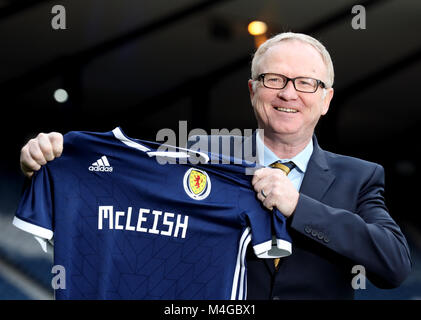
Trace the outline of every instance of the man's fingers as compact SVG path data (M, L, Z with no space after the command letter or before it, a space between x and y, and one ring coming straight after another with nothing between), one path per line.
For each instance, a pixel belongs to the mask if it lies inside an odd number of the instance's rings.
M33 160L33 165L32 163L31 167L27 167L27 166L21 163L21 169L25 175L29 178L34 174L34 171L37 171L42 167L34 161Z
M252 185L256 184L258 181L265 177L270 173L272 169L268 168L262 168L257 170L256 170L253 176L252 181Z
M260 192L261 189L264 189L266 192L266 186L268 186L273 187L273 186L276 182L277 181L282 181L283 179L283 172L278 172L282 170L270 168L263 168L265 169L261 169L257 170L252 180L252 184L254 188L255 191Z
M26 176L29 177L33 176L33 171L38 171L41 167L43 165L57 157L61 156L63 149L63 136L59 133L53 132L48 134L42 133L38 134L36 138L29 140L25 146L21 149L20 160L20 165L21 169Z
M63 137L60 133L56 132L52 132L48 134L41 133L37 136L36 141L46 161L50 161L57 157L61 156L63 149ZM34 155L38 157L38 158L34 160L39 160L39 153L38 155L35 145L32 151L34 151ZM41 164L45 164L40 162L39 162Z
M258 192L257 193L257 197L262 203L264 207L270 210L272 210L275 205L274 199L272 194L270 190L265 190L265 187ZM264 190L265 195L264 197L261 191L262 190Z
M253 187L256 192L260 193L262 189L263 191L264 189L266 196L268 192L268 190L264 187L268 187L268 183L267 179L261 179L259 180L253 184Z
M20 158L20 165L23 172L27 177L31 177L33 175L33 171L35 171L39 170L41 166L31 157L28 144L22 148Z
M42 165L46 164L46 160L43 153L40 148L38 141L39 140L33 139L31 139L28 143L27 145L29 153L29 158L24 160L28 160L28 162L24 164L26 165L29 166L29 159L31 159L33 160L40 165Z
M60 157L62 153L63 149L63 135L57 132L52 132L48 134L48 136L52 147L53 153L53 155L56 157Z
M257 193L257 197L262 203L265 199L265 197L261 194L263 193L259 192Z
M274 202L271 196L264 197L260 192L257 197L262 203L264 207L270 210L272 210L274 206Z
M44 164L47 162L45 161L50 161L54 159L53 147L50 141L49 136L49 135L42 133L41 133L37 136L36 141L38 142L38 146L40 150L42 153L45 163L41 163L39 162L40 164ZM34 151L38 151L36 147L33 148ZM38 158L34 159L38 162ZM39 157L38 153L37 156Z
M274 200L273 201L272 197L267 197L263 200L263 204L267 209L272 210L275 205Z

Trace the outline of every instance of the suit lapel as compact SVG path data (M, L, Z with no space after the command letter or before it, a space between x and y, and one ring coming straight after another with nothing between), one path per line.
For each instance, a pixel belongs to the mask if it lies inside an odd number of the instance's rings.
M308 164L307 169L305 174L300 188L300 192L316 200L321 200L328 189L335 179L335 175L331 173L331 171L327 163L326 158L325 151L320 148L318 144L317 140L315 136L313 136L313 142L314 146L313 153Z

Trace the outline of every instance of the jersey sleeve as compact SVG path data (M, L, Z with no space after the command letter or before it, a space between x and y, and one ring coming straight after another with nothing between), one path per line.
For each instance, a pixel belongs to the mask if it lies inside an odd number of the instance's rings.
M279 257L284 257L290 255L292 252L292 240L287 230L286 218L276 207L272 212L272 224L274 232L274 241L272 249L272 253Z
M263 207L263 206L256 198L254 192L243 189L243 194L240 198L241 206L245 211L244 213L247 218L247 223L251 230L251 241L255 255L260 258L278 258L290 255L292 251L291 240L286 228L286 221L284 216L276 209L271 212Z
M271 223L270 224L269 230L272 230L272 240L270 243L270 247L266 242L261 245L257 245L258 248L254 250L257 257L260 258L280 258L288 256L292 254L292 240L287 230L286 225L286 217L281 214L279 210L275 208L272 212L266 212L266 214L270 216ZM268 233L265 229L264 234Z
M32 234L38 237L49 240L53 238L53 231L52 214L53 210L52 206L51 181L49 172L47 166L43 166L33 177L31 183L24 191L19 203L13 223L16 227Z

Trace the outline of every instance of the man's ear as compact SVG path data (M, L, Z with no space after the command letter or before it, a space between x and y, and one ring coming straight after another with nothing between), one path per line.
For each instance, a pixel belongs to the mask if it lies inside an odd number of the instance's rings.
M248 84L250 96L250 100L252 107L253 105L253 99L256 93L254 92L253 87L255 88L257 86L253 86L253 80L249 79Z
M327 88L329 89L325 89L325 95L323 99L323 107L321 115L325 115L328 112L331 100L332 100L334 93L334 89L332 88Z
M248 82L248 86L250 95L250 99L252 100L254 96L253 84L253 80L249 79Z

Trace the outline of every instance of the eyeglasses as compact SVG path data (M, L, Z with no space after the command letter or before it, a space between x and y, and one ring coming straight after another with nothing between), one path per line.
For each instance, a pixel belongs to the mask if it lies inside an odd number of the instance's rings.
M281 89L285 88L289 81L293 81L292 82L296 91L308 93L312 93L316 92L319 86L326 89L326 85L320 80L314 79L315 78L303 77L289 78L281 74L269 73L262 73L257 78L258 81L262 81L264 86L271 89Z

